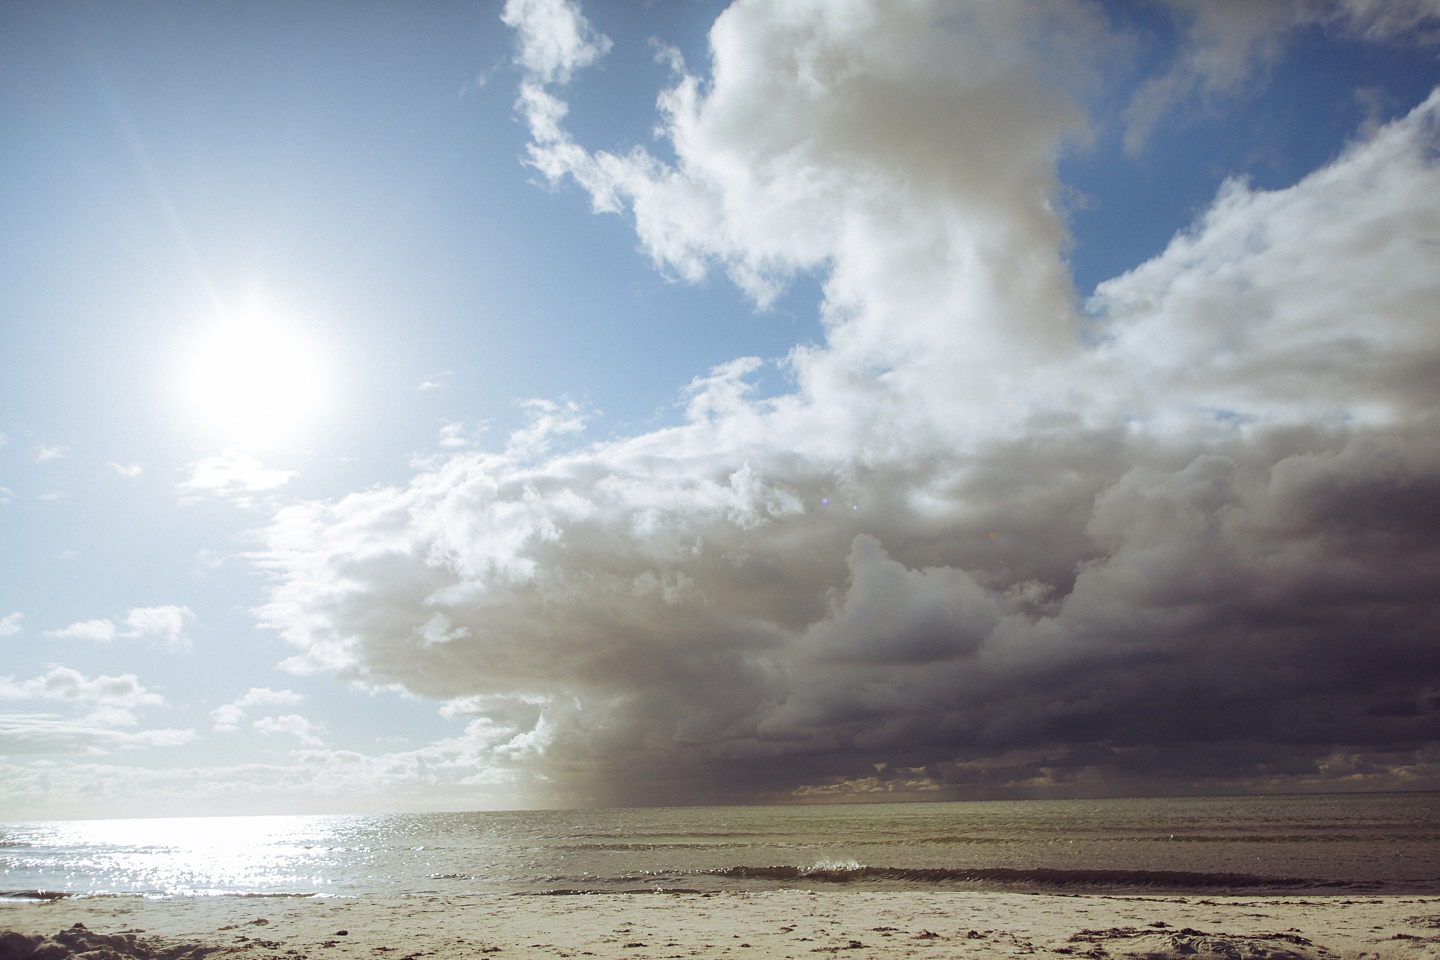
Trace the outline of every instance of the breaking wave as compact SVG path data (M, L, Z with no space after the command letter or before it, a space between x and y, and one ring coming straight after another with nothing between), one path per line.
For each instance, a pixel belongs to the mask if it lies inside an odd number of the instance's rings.
M33 890L0 890L0 901L53 901L65 899L74 895L70 893L61 891L31 889Z

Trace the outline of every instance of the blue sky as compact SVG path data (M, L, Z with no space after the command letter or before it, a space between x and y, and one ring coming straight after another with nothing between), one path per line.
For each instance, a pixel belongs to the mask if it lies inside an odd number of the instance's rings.
M507 4L7 4L0 21L0 818L452 808L534 805L1436 787L1440 731L1436 400L1438 9L1430 0L1092 3L612 3L512 0Z

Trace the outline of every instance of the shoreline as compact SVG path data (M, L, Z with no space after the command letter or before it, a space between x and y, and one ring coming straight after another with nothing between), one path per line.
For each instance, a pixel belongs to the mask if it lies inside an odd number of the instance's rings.
M796 960L844 951L877 957L1224 957L1228 960L1293 960L1297 958L1440 958L1440 895L1209 895L820 890L798 888L763 892L537 895L399 896L348 899L292 896L147 899L135 897L74 897L57 900L0 902L0 930L48 938L45 960L103 952L103 960L170 960L187 955L180 945L207 947L203 954L236 954L238 960L458 960L480 956L633 958L744 957L756 960ZM5 960L24 960L13 940L0 950Z

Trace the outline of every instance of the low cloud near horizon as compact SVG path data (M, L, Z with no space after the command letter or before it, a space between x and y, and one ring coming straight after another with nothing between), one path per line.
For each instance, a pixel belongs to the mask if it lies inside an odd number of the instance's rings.
M609 45L567 1L510 0L503 19L517 31L532 166L557 185L586 190L598 212L628 216L656 267L685 282L724 272L761 306L797 274L822 278L824 343L797 346L784 361L794 392L765 398L752 383L763 361L739 357L693 381L684 424L620 440L583 442L584 409L559 401L531 405L534 423L498 452L463 449L428 463L406 484L283 508L269 527L260 561L273 579L262 617L298 648L289 667L407 691L471 721L457 754L474 783L508 783L538 802L611 803L1440 786L1440 92L1292 186L1270 192L1227 181L1209 209L1159 255L1076 302L1056 162L1090 135L1085 100L1116 37L1093 5L1066 2L978 5L942 17L938 3L734 3L715 24L707 76L681 65L659 102L667 155L589 152L565 128L564 86L605 55ZM1325 23L1363 38L1440 23L1434 5L1305 4L1267 4L1264 21L1199 23L1193 61L1233 32L1244 73L1296 23ZM1177 61L1173 84L1205 87L1198 66Z

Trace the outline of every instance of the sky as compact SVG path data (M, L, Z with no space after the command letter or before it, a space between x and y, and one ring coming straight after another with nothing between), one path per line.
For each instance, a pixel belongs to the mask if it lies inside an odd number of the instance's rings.
M1440 789L1440 6L1436 0L738 0L216 3L23 1L0 5L0 819L1415 789Z

